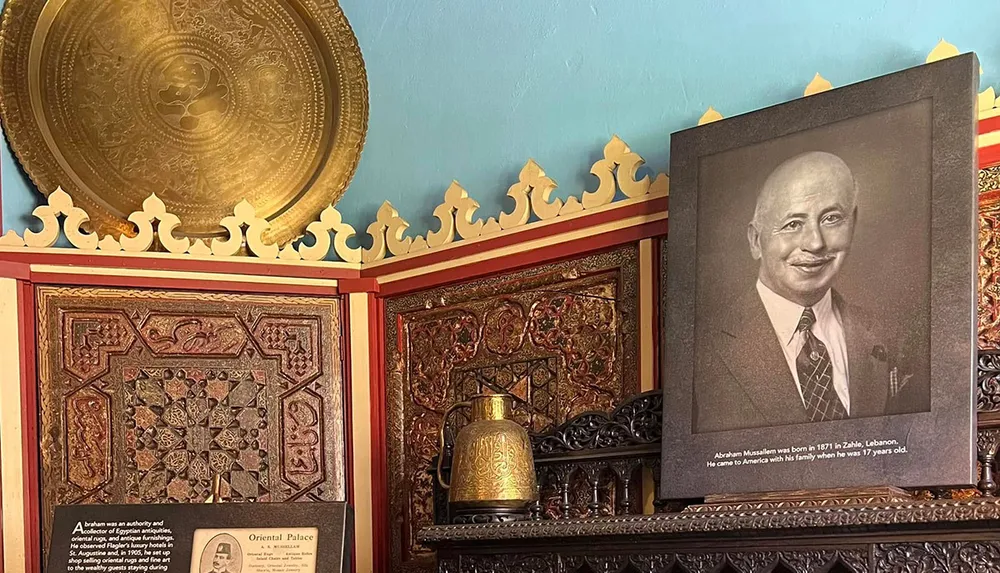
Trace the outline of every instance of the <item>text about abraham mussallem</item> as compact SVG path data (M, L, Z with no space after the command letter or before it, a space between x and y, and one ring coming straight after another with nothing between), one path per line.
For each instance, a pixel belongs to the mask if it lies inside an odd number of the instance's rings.
M777 448L748 449L733 451L729 450L716 452L705 464L710 468L719 468L741 466L771 464L806 463L829 460L843 460L905 455L907 451L906 444L901 444L895 439L875 439L863 441L824 442L801 444Z

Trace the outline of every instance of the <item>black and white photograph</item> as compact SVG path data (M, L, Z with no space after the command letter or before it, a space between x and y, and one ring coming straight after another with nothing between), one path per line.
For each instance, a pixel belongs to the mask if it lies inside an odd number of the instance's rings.
M930 161L931 103L925 100L702 159L699 186L699 220L713 223L698 226L698 293L696 317L694 428L697 433L929 411L929 342L930 236L922 233L930 219Z
M967 483L972 452L972 401L974 350L975 167L972 158L975 82L972 55L912 69L673 134L671 156L670 239L667 246L664 360L664 498L788 489Z
M212 538L203 550L200 559L200 573L241 573L243 558L241 548L236 539L232 535L221 533Z

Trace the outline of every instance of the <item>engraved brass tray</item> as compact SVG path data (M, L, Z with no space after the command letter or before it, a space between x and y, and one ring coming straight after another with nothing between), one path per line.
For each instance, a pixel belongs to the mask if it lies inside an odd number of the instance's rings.
M125 218L153 192L183 221L179 234L208 238L225 232L219 223L245 197L272 226L266 238L283 243L296 237L326 207L340 198L356 168L367 128L368 94L363 59L351 29L336 0L7 0L0 30L0 111L11 146L35 185L47 196L59 185L91 215L94 230L116 236L132 228Z

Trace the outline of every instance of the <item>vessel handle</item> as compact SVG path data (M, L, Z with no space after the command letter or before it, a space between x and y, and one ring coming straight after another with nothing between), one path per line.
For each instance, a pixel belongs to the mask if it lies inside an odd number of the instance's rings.
M449 416L455 411L460 408L471 408L471 402L463 401L454 404L447 409L442 419L439 431L439 452L437 466L437 479L442 488L446 490L450 488L450 484L444 482L442 474L442 467L444 458L445 446L445 432Z

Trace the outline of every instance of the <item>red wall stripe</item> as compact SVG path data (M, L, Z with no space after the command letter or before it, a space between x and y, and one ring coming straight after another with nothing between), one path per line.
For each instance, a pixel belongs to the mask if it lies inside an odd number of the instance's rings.
M363 276L381 276L422 267L486 251L505 247L566 232L636 216L666 212L668 205L668 197L662 197L653 200L611 210L603 211L579 218L563 221L540 227L527 229L523 231L465 245L460 242L456 247L374 267L362 271ZM585 240L577 242L585 243Z
M345 452L347 473L346 477L347 489L347 502L353 507L355 498L353 428L352 374L351 370L350 313L348 298L344 295L341 299L341 337L342 375L344 394L345 429ZM356 573L357 565L357 536L352 536L351 571Z
M30 275L36 284L70 285L106 287L148 288L224 292L289 295L338 296L337 287L311 285L219 281L205 280L137 277L34 272Z
M388 502L388 484L387 473L385 369L384 350L384 305L382 300L369 294L369 337L370 355L372 455L372 521L373 569L374 573L389 573L390 553L389 533L390 524Z
M608 232L581 240L545 247L500 258L492 259L388 283L382 283L380 296L395 296L405 293L423 290L449 284L461 282L496 273L507 272L556 260L563 259L624 244L636 242L642 239L665 235L667 230L667 221L655 221L646 224Z
M201 272L315 279L356 279L360 277L360 271L351 269L315 267L299 267L277 263L256 263L222 259L210 260L195 258L185 258L137 257L83 254L79 251L70 251L78 254L54 252L39 253L11 251L2 251L0 255L0 261L7 261L31 264L78 266L192 272Z
M982 148L979 148L978 153L978 161L980 169L993 166L1000 164L1000 144Z
M35 313L34 289L32 283L25 281L19 282L18 319L23 343L20 347L21 362L22 422L23 449L24 455L25 547L25 568L30 573L41 573L41 563L39 466L39 438L37 425L38 415L37 392Z
M1000 130L1000 115L979 120L977 129L978 135Z

